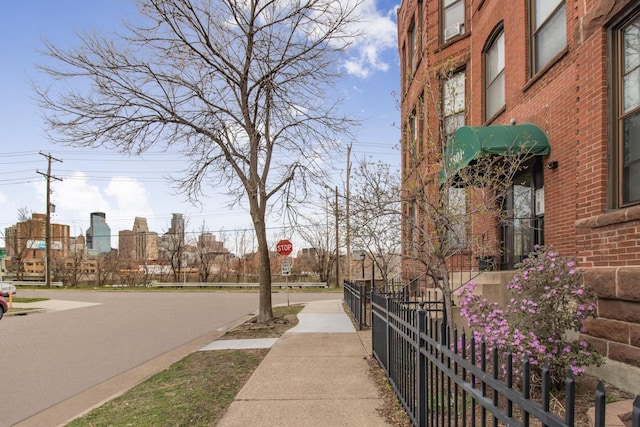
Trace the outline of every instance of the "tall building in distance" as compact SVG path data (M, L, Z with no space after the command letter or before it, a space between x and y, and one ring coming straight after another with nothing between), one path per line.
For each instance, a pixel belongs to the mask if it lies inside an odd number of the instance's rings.
M133 228L132 230L134 234L142 232L149 232L148 224L146 218L140 217L135 217L134 222Z
M136 258L135 251L135 233L131 230L120 230L118 234L118 252L119 256L123 259L131 260Z
M17 279L22 280L44 280L46 268L46 214L33 213L31 218L17 223L5 229L6 253L8 259L11 263ZM51 253L53 265L48 267L49 271L53 271L60 260L64 259L70 253L70 229L68 225L58 224L51 224Z
M102 253L109 253L111 250L111 230L106 221L106 214L102 212L94 212L90 214L90 226L87 230L86 235L86 243L90 254L95 255Z
M158 237L157 233L149 231L148 224L146 218L140 217L135 217L132 231L121 231L119 234L122 247L119 247L121 255L131 256L135 259L141 261L156 260L158 257Z
M202 233L198 238L198 248L205 253L225 253L229 251L224 247L224 242L217 240L215 235L211 233Z
M169 229L166 234L173 235L177 237L180 241L184 241L185 233L185 222L183 214L179 213L172 213L171 225Z
M183 252L185 245L185 222L183 214L177 213L173 213L172 216L170 228L159 239L159 259L168 260Z

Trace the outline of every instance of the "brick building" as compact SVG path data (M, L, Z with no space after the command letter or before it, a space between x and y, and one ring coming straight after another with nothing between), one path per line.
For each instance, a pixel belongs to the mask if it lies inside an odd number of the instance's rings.
M429 134L440 147L456 143L467 134L479 139L504 131L517 138L519 133L542 132L540 139L546 146L520 175L511 193L513 214L519 218L518 225L495 225L497 268L508 271L537 244L553 245L562 255L575 256L585 270L585 284L596 289L600 318L588 324L587 335L609 360L600 375L618 376L637 392L640 375L640 0L403 0L398 12L398 38L401 61L401 110L403 129L403 172L409 176L415 169L432 170L450 159L430 153ZM478 218L468 218L464 228L470 233L478 232ZM411 152L423 152L419 165L410 160ZM462 165L472 161L461 154Z
M119 246L118 250L120 257L126 260L145 261L154 260L158 260L158 236L156 232L150 232L148 226L146 218L136 217L134 223L132 230L123 230L119 231Z
M20 280L45 280L46 262L46 214L33 213L32 217L5 229L6 253L15 277ZM70 254L70 229L68 225L51 223L51 256L54 263L64 259ZM49 266L49 271L53 270L54 266Z

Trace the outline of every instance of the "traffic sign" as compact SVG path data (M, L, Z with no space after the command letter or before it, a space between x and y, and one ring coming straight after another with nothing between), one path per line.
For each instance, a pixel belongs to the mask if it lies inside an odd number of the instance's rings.
M293 247L292 243L288 240L287 239L283 239L278 242L276 246L276 251L282 256L286 256L290 255L293 251Z
M292 265L292 261L291 257L286 256L282 258L281 267L281 275L284 276L290 276L291 274Z

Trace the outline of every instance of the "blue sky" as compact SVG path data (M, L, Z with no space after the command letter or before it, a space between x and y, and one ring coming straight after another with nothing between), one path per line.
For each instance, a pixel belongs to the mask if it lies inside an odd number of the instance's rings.
M250 228L249 216L242 209L230 210L223 195L213 193L201 206L193 206L172 190L164 174L177 169L174 159L162 154L148 154L141 158L124 156L104 150L77 149L53 144L47 138L39 107L34 103L30 80L42 85L48 84L34 66L44 60L39 51L42 39L50 40L63 47L75 45L78 32L88 31L103 34L119 30L123 19L134 20L136 12L134 0L3 0L0 30L0 156L0 232L16 222L18 209L25 207L31 212L45 212L45 178L39 173L47 170L47 159L38 153L50 154L63 162L52 162L52 174L63 181L53 181L52 203L57 207L52 221L70 225L72 235L84 234L89 225L89 213L95 211L105 212L114 236L120 229L130 229L135 216L147 217L151 230L160 233L167 231L172 212L184 213L192 229L198 229L205 220L210 231ZM398 166L399 113L395 96L399 90L399 71L394 12L400 1L366 0L361 7L369 34L345 55L345 69L350 71L339 87L347 96L346 110L362 121L362 126L356 130L352 153L352 162L368 155ZM112 245L117 246L117 239L112 239Z

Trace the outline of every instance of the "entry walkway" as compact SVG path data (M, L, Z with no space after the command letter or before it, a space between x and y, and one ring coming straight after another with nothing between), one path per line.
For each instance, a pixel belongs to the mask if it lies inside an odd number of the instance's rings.
M271 350L239 393L218 426L225 427L254 425L267 426L304 426L308 427L325 426L388 426L377 410L383 405L383 400L379 397L377 387L369 375L369 369L366 357L370 352L370 344L364 344L343 309L341 300L309 302L298 315L299 324L288 331L273 344Z

